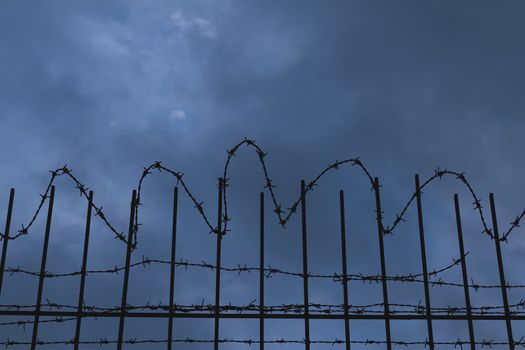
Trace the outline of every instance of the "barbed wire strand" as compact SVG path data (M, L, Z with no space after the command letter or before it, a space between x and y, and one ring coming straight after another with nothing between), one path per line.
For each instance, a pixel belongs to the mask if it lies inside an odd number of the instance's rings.
M353 274L343 275L335 272L331 274L319 274L309 273L307 278L324 279L330 279L334 282L355 281L359 282L382 283L382 276L379 274ZM424 283L423 273L413 273L401 275L392 275L386 276L386 281L399 282L405 282ZM180 259L173 264L177 267L189 268L187 267L206 269L213 271L218 267L215 265L204 261L198 262L190 262L187 260ZM265 275L268 279L275 275L282 275L303 278L304 273L288 271L269 266L263 269ZM130 268L143 267L148 267L154 264L172 265L171 261L165 260L147 258L143 256L141 260L130 264ZM238 267L231 267L219 266L221 271L241 274L261 271L261 267L250 267L238 264ZM9 273L10 277L16 274L22 274L35 277L43 276L39 272L27 270L19 267L9 267L3 271ZM86 275L95 274L116 274L125 270L125 266L116 266L106 269L86 270ZM457 266L461 263L461 258L453 259L452 263L442 268L431 271L427 273L428 277L435 277ZM43 275L44 278L58 278L78 276L82 274L81 270L65 273L53 273L46 270ZM497 289L501 288L501 284L479 284L472 280L468 287L477 291L480 289ZM438 278L440 279L428 281L431 286L442 286L463 287L463 283L451 282ZM506 289L519 289L525 288L525 285L514 285L506 283Z
M219 306L218 311L222 313L234 312L240 314L248 312L283 313L291 313L300 314L304 313L305 304L285 304L260 306L256 304L256 300L252 300L248 305L236 305L228 304ZM217 309L214 304L203 302L199 304L175 304L171 305L159 303L147 303L143 305L132 305L128 304L124 307L125 312L141 310L159 311L157 310L191 313L216 313ZM331 304L309 303L312 312L320 314L342 314L347 308L350 313L361 315L368 313L384 313L384 310L373 310L383 308L384 303L379 302L365 305L353 304ZM425 314L426 309L419 300L419 304L389 303L390 306L402 309L393 309L389 314ZM474 315L504 315L504 305L470 307ZM101 312L110 314L123 312L120 306L105 307L93 305L83 305L82 310L88 313ZM431 307L430 311L435 315L439 314L456 315L466 311L467 307L448 306L444 307ZM41 304L42 311L67 310L77 310L78 305L58 304L49 300ZM17 304L0 304L0 311L20 311L34 309L34 304L21 305ZM511 315L520 315L525 314L525 299L521 299L518 303L509 305Z
M309 309L312 314L341 315L346 312L353 315L384 315L384 303L377 303L361 305L356 305L309 303ZM258 313L262 311L266 314L278 313L291 314L304 314L305 308L304 304L286 304L262 306L255 304L256 300L252 300L248 305L221 305L217 312L225 314L234 312L239 314L248 313ZM148 303L144 305L125 305L124 313L140 310L192 313L198 314L207 313L215 315L217 311L216 305L205 303L203 298L202 303L186 305L178 304L169 305L160 303ZM389 303L395 309L390 309L389 315L426 315L426 307L422 305L420 300L418 304ZM506 315L504 304L494 306L474 306L470 308L471 315L488 316L499 316ZM466 315L467 307L447 306L445 307L433 307L429 309L434 316L439 315L453 316L458 315ZM106 307L91 305L84 305L81 311L89 314L99 312L118 315L122 312L122 306ZM43 311L66 310L77 310L77 305L58 304L48 300L41 305ZM35 305L4 304L0 306L0 311L21 311L34 309ZM509 305L509 314L515 316L525 314L525 299L521 299L518 303ZM26 325L33 324L35 320L20 320L0 323L0 326L8 326L15 325L24 329ZM61 323L76 320L78 317L64 317L60 316L38 322L55 323Z
M235 267L231 267L219 266L219 270L227 272L236 272L237 274L263 271L266 277L270 278L275 274L279 274L304 278L303 272L296 272L288 271L273 267L269 264L267 268L251 267L239 264ZM57 278L76 276L83 274L81 270L63 273L53 273L46 270L43 275L39 272L27 270L19 267L7 267L4 271L11 275L16 274L24 274L36 277ZM308 278L328 279L332 279L337 282L345 280L376 280L379 275L375 274L366 275L362 274L349 274L345 276L336 272L329 274L320 274L308 273ZM216 265L202 260L199 262L191 262L182 258L173 263L176 267L183 267L187 269L189 267L213 270L217 269ZM128 268L144 267L148 267L154 264L168 265L172 264L171 260L153 259L142 256L141 260L135 262L130 264ZM118 273L125 270L126 266L119 266L115 265L113 268L85 270L86 275L95 274L101 274ZM453 259L452 263L439 269L436 269L427 273L428 277L433 277L450 270L461 263L461 258ZM401 281L405 280L410 281L423 277L423 273L410 273L408 274L387 276L387 279Z
M49 341L37 340L36 345L68 345L75 344L104 346L103 345L117 344L120 341L101 338L97 340L74 341L74 339L58 341ZM126 340L122 340L123 344L131 345L142 344L164 344L169 341L166 339L143 339L131 338ZM264 340L264 344L306 344L308 340L302 339L274 339ZM216 340L221 343L242 344L251 345L258 344L262 341L254 339L237 339L224 338ZM463 349L463 345L471 345L470 341L458 339L454 341L433 341L434 345L455 346L453 347ZM482 339L484 340L474 342L475 345L479 345L483 348L491 348L497 346L508 346L509 342ZM426 339L417 341L409 341L393 340L389 344L400 346L411 346L420 345L429 346L430 342ZM214 343L215 340L191 338L187 337L182 339L173 339L171 343ZM365 339L363 340L351 340L348 342L352 344L369 345L383 345L388 343L384 340ZM308 344L322 344L337 345L346 344L346 340L336 338L332 340L309 340ZM0 342L5 348L23 345L31 345L31 342L17 341L13 341L8 339ZM525 342L522 337L521 339L512 341L515 346L525 347Z

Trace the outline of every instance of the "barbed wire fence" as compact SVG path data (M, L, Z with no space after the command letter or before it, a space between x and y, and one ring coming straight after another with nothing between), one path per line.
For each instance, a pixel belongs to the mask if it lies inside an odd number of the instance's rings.
M132 195L127 233L116 228L105 215L103 208L93 202L93 192L78 179L66 165L53 171L32 218L14 234L10 234L15 191L11 188L4 232L0 233L2 252L0 263L0 294L5 276L22 275L39 279L36 304L0 304L0 316L30 317L24 320L1 322L0 327L32 327L32 341L0 340L3 347L28 346L32 349L46 345L73 345L76 350L81 345L116 345L119 350L126 344L165 344L169 350L177 343L213 344L215 350L223 343L257 344L261 350L267 344L302 344L308 350L311 344L343 345L349 350L351 344L392 346L423 346L433 349L437 346L446 345L463 348L505 346L511 349L525 346L525 339L513 336L512 321L525 320L525 299L509 304L507 292L511 289L524 289L525 285L506 283L500 242L508 242L509 235L518 227L525 214L525 208L503 233L499 233L493 194L489 198L492 225L490 229L480 199L463 172L436 169L433 175L420 184L419 176L415 176L415 189L390 226L384 226L381 205L379 180L370 173L359 158L351 158L331 163L312 180L301 182L301 191L297 199L285 210L278 200L265 160L267 154L253 140L245 139L227 151L227 157L222 176L218 182L218 205L216 225L186 183L183 173L166 167L159 160L144 168L137 186ZM330 274L313 274L309 272L308 261L306 201L307 196L327 173L346 165L356 166L370 183L376 204L376 216L381 274L348 274L346 266L346 235L344 208L344 192L340 191L341 271ZM228 175L229 165L242 145L254 149L260 162L265 180L264 190L269 193L274 212L283 228L298 211L301 217L303 271L289 271L264 264L264 251L265 193L260 192L260 266L242 266L226 267L221 265L222 239L227 234L229 221L227 189L230 185ZM482 226L482 232L494 241L498 265L500 284L480 284L467 277L467 253L464 248L458 194L454 195L459 255L449 265L429 271L427 266L421 198L422 190L431 183L445 177L452 177L464 185L471 196ZM62 176L70 179L88 204L87 209L83 258L80 270L55 274L46 270L46 265L55 191L55 180ZM174 190L171 259L165 260L143 257L132 264L131 256L139 241L141 195L145 179L156 172L163 172L175 177L177 184ZM216 263L176 260L177 215L179 188L184 191L210 231L216 235ZM387 275L383 240L385 235L391 235L404 219L407 210L415 201L417 205L422 272L399 275ZM170 265L170 295L168 304L129 305L127 301L129 275L132 269L154 265ZM126 260L124 265L95 270L86 268L92 217L98 217L126 247ZM27 235L48 202L46 225L40 272L6 265L8 242ZM183 305L174 303L174 281L176 268L211 270L215 272L215 303ZM252 273L259 273L259 300L246 305L220 305L220 287L221 273ZM103 274L117 274L123 272L124 276L120 306L86 305L83 300L86 275ZM264 281L275 275L303 279L303 302L294 304L264 305ZM124 339L125 320L134 317L168 319L167 339ZM80 286L77 306L55 303L42 297L45 279L80 277ZM214 320L214 339L173 338L173 320L178 318L205 318ZM82 320L86 318L109 318L119 318L118 339L81 340ZM304 319L304 339L265 339L264 322L268 319ZM220 337L220 319L259 319L259 339L229 339ZM309 283L311 279L331 280L342 286L343 304L316 304L309 301ZM425 297L423 302L404 304L390 303L388 299L388 283L418 283L424 285ZM348 303L348 282L376 283L381 285L383 300L379 303L356 305ZM469 338L452 341L434 341L432 322L436 320L463 320L468 322ZM392 339L390 325L392 320L424 320L427 325L427 335L423 340L406 341ZM463 288L466 307L431 307L429 288L441 286ZM345 339L317 340L310 338L310 321L317 319L342 320L345 324ZM385 324L385 339L355 339L350 336L350 320L382 320ZM38 338L39 324L76 322L75 335L70 339L55 341L43 341ZM475 338L473 321L488 321L506 321L507 342ZM470 304L470 293L482 289L500 289L502 304L475 307ZM455 268L461 268L462 283L445 280L440 275Z

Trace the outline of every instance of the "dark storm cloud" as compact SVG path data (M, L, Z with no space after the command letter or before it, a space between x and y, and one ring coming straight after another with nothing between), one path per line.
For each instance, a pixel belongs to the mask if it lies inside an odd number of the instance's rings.
M393 218L413 189L412 173L430 176L437 165L466 172L485 201L487 191L496 191L503 226L523 204L519 192L524 165L520 155L523 143L524 83L523 5L519 2L494 3L484 2L335 2L327 6L318 2L156 2L152 3L54 1L43 3L4 2L0 12L0 153L4 167L0 176L4 198L10 185L18 188L16 227L31 215L50 170L67 163L94 192L97 200L120 227L125 228L129 190L135 186L143 166L159 159L184 174L212 218L216 203L215 182L221 172L227 149L245 136L253 138L268 152L269 168L284 208L297 196L299 178L313 178L328 162L358 155L383 182L385 217ZM337 271L339 257L328 252L337 247L336 191L344 187L349 194L351 271L378 272L372 202L367 181L353 168L328 175L311 197L313 270ZM243 150L233 161L230 195L232 238L225 243L225 264L249 263L255 266L257 194L264 182L255 155ZM471 258L480 271L493 268L494 259L487 259L483 249L493 249L489 240L481 241L479 220L467 208L471 204L463 188L449 180L425 192L431 265L444 266L457 256L451 214L451 194L458 190L464 201L470 243L479 253ZM165 240L169 224L169 192L175 181L162 174L146 180L140 254L168 256ZM54 270L69 270L77 267L82 242L69 232L82 232L84 205L66 182L60 179L56 238ZM180 236L182 257L213 261L213 240L185 197L181 217L186 236ZM276 218L270 215L268 261L300 271L297 217L285 232L275 225ZM418 245L412 210L409 222L400 227L398 235L386 241L393 272L419 271L419 255L406 253ZM133 302L166 300L166 270L144 270L133 283ZM101 267L122 263L123 249L100 224L100 242L94 244L90 261ZM193 276L182 273L189 289L178 284L177 294L187 302L212 301L213 274ZM120 280L93 278L88 286L92 303L118 304ZM41 230L35 229L35 236L9 252L8 265L28 263L38 268ZM256 297L255 279L226 278L224 301L249 302ZM288 284L276 278L269 280L268 298L275 303L301 300L300 284ZM339 302L339 289L320 284L311 290L315 301ZM512 264L520 266L522 245L518 232L505 252ZM63 289L77 290L74 282L49 286L52 299L72 297ZM394 299L410 302L422 297L420 289L393 290ZM255 334L248 326L224 327L225 337L241 338ZM461 294L455 292L432 294L443 304L461 303ZM8 296L33 298L30 288L19 280ZM379 290L355 289L356 301L380 298ZM303 338L292 323L283 328L290 333L274 335ZM479 303L499 304L498 296L482 295ZM369 326L356 324L356 338L371 331ZM105 327L95 325L85 331L97 338ZM318 327L317 338L326 338L327 327ZM193 333L199 326L184 324L182 329ZM397 337L410 336L401 326ZM59 330L51 335L63 339L65 333ZM481 271L476 278L491 280ZM445 328L439 336L451 335ZM7 207L3 198L0 209Z

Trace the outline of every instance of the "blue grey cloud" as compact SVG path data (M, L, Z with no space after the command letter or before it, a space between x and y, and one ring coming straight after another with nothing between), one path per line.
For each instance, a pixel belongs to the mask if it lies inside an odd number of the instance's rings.
M385 217L391 222L414 190L413 174L418 172L426 180L437 166L465 172L488 209L488 192L495 192L501 227L506 227L524 205L519 189L523 174L524 84L523 4L517 1L499 2L334 2L329 5L311 1L271 2L82 2L50 1L43 3L4 2L0 7L0 154L4 168L0 175L0 211L3 225L9 187L18 189L13 223L17 229L31 217L51 170L67 164L95 193L95 199L119 229L125 230L131 189L135 188L144 166L158 160L185 173L185 179L212 218L216 209L216 180L222 173L227 149L245 137L253 138L267 153L268 168L277 186L278 199L286 208L298 195L300 178L310 179L333 160L360 156L370 170L381 179ZM352 166L326 175L308 199L311 272L330 273L340 270L338 231L338 190L343 188L347 196L349 272L379 273L373 201L367 180ZM467 190L455 181L446 178L426 190L423 197L430 269L445 266L458 256L451 194L460 193L471 277L478 283L498 283L493 242L484 236ZM242 148L232 163L229 196L231 231L224 242L224 265L257 265L257 232L258 194L265 182L255 154ZM85 204L68 181L59 178L49 271L71 271L79 268ZM131 260L140 260L140 256L169 258L170 196L176 180L162 172L145 180L139 248ZM213 262L215 241L188 198L181 195L179 253L182 259ZM296 216L284 231L267 205L267 264L300 271L300 222ZM415 206L394 235L385 238L390 273L420 272ZM168 267L154 266L132 272L130 304L167 302ZM176 299L183 303L213 302L214 273L177 270ZM124 261L124 248L100 222L95 219L89 263L92 268L111 267ZM10 245L7 265L38 269L45 218L40 217L29 235ZM122 275L105 277L88 276L86 304L119 305ZM224 275L223 303L248 303L258 298L257 275ZM6 276L1 304L35 302L36 279ZM267 303L302 302L302 281L275 277L268 280ZM519 268L523 262L521 231L516 231L502 249L510 283L523 283ZM78 279L45 281L45 297L56 302L75 303ZM126 336L164 338L165 321L130 321ZM340 303L340 284L312 281L311 293L313 302ZM212 322L176 321L176 337L211 337ZM303 338L301 322L268 322L268 338ZM392 302L411 303L424 299L421 285L391 284ZM432 287L433 306L463 305L461 288ZM381 302L380 286L351 284L351 303ZM117 325L114 321L85 321L85 338L116 337ZM394 339L425 338L424 322L394 322ZM384 338L382 324L352 321L352 338ZM257 337L257 323L225 322L223 337ZM436 325L436 340L466 338L466 323ZM42 326L42 339L70 339L73 333L72 325ZM343 324L325 325L315 322L314 338L344 337ZM505 340L503 322L495 327L476 322L478 337ZM474 305L501 304L498 292L481 291L472 296ZM31 330L1 327L0 339L29 339ZM456 269L442 278L460 282L460 271ZM519 288L509 294L514 301L523 298ZM521 335L521 325L516 322L515 333Z

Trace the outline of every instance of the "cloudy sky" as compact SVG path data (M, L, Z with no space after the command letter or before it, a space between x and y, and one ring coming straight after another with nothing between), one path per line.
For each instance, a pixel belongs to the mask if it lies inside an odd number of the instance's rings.
M5 1L0 4L0 155L0 226L3 231L9 188L17 188L12 232L29 221L49 180L49 171L67 165L94 193L95 200L118 230L126 231L131 190L136 188L144 166L157 161L184 174L184 179L211 219L217 216L217 178L221 177L228 149L248 136L267 152L266 162L279 201L285 209L298 197L301 179L312 180L324 167L338 159L359 157L373 176L379 176L386 224L390 225L414 191L414 173L427 180L437 167L465 173L488 211L488 192L495 194L501 231L523 210L525 103L525 28L522 2L333 1L328 4L312 1L55 1L35 2ZM348 235L349 273L380 273L377 234L374 218L375 203L368 180L357 167L347 166L327 174L308 197L309 266L312 273L340 273L338 190L345 189ZM450 176L427 187L423 197L430 271L446 266L459 256L452 199L455 192L460 196L470 277L477 283L498 284L494 243L485 234L466 187ZM231 230L224 240L224 266L258 265L258 197L266 182L255 151L242 146L230 166L228 197ZM63 177L56 179L57 192L47 271L59 273L80 269L86 204L70 181ZM138 249L133 252L132 262L145 258L169 259L172 192L177 180L163 172L146 178L143 188ZM266 191L267 233L266 264L293 271L302 271L300 217L293 216L285 230L279 226ZM215 261L215 239L184 192L180 192L178 258L194 262ZM389 275L421 272L416 212L413 205L393 235L385 238ZM131 270L129 304L167 303L169 266L157 265ZM180 268L176 271L176 303L214 303L214 272ZM95 217L93 226L88 268L110 268L124 263L125 246ZM6 266L39 270L45 217L40 215L28 235L10 243ZM223 273L222 303L240 305L258 301L258 274ZM119 304L123 275L92 275L87 278L85 304L112 307ZM18 274L5 277L0 304L35 304L38 279ZM267 305L302 303L302 280L275 276L267 280ZM525 283L520 267L525 263L523 231L516 230L502 249L508 280L512 284ZM44 301L76 305L78 277L45 280ZM124 338L165 339L167 330L166 320L128 320ZM213 321L176 320L174 338L213 338ZM341 304L341 285L328 280L314 280L310 292L312 303ZM303 339L303 321L267 321L267 339ZM117 338L117 320L85 320L81 339ZM390 283L391 302L415 304L424 299L422 284ZM350 302L357 305L382 302L380 284L350 283ZM455 287L431 287L432 307L464 306L463 289ZM235 339L258 338L258 322L225 321L221 326L221 337ZM393 340L426 340L425 322L396 321L392 326ZM435 322L435 341L468 340L466 322ZM385 339L383 322L351 321L351 339ZM48 341L72 339L75 322L42 324L38 338ZM312 322L312 339L344 338L343 322ZM476 337L506 341L504 322L476 322ZM0 340L30 341L31 327L0 326ZM502 304L498 289L471 293L474 306ZM440 276L444 281L461 282L461 271L457 267ZM509 294L511 305L523 298L522 289L513 289ZM525 327L514 321L515 339L525 335ZM132 345L128 348L162 349L166 345ZM206 349L210 347L188 344L183 349ZM277 350L295 346L273 345Z

